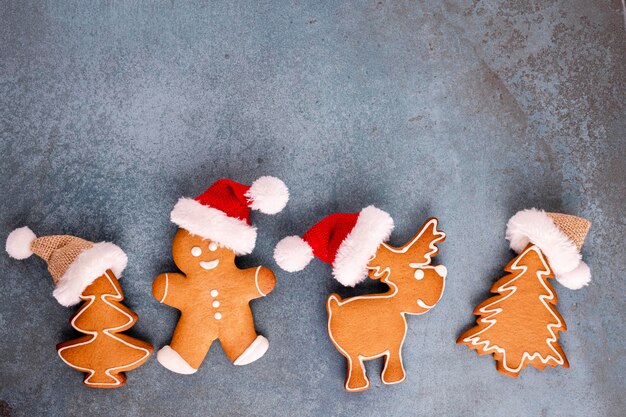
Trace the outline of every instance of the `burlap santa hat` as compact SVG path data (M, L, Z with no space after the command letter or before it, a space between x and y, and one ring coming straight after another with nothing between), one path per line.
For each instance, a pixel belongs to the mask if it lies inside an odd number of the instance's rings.
M280 179L269 176L259 178L249 186L227 179L219 179L203 193L194 199L188 198L180 198L171 213L171 221L191 233L202 237L234 251L238 255L250 254L255 246L257 232L255 227L250 224L250 210L257 210L267 214L276 214L284 208L289 198L289 193L287 187Z
M6 242L6 250L10 257L20 260L25 259L35 254L47 262L49 271L52 276L55 286L53 295L61 305L69 306L79 303L82 292L94 281L109 269L119 278L127 263L127 256L118 246L109 242L94 243L80 238L68 235L57 235L38 237L27 226L13 230L9 235Z
M389 214L373 206L369 206L356 213L338 213L327 216L312 227L301 237L297 236L290 236L283 239L275 246L274 257L278 265L284 270L291 272L299 271L305 268L314 257L332 265L333 276L343 285L352 287L366 278L368 262L375 254L380 244L388 239L394 227L393 220Z
M530 243L537 245L547 258L557 280L566 287L572 289L578 289L589 284L591 277L590 269L582 260L581 249L592 222L576 216L557 213L551 213L532 208L520 211L513 216L507 224L506 237L510 242L510 246L516 253L520 253Z

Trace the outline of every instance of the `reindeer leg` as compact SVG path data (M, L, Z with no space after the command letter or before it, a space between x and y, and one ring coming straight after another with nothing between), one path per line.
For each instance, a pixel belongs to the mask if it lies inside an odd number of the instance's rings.
M403 367L401 355L401 346L397 346L390 350L386 357L385 362L385 366L382 373L381 378L383 383L388 384L393 384L401 382L404 380L406 375Z
M348 361L348 373L345 385L346 391L361 391L369 389L369 380L366 375L364 366L362 361L357 355L353 356L347 357Z

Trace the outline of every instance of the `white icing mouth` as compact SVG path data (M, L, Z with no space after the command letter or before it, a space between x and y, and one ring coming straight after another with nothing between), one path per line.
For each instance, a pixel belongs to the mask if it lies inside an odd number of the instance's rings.
M210 270L215 268L217 267L219 263L219 259L217 259L212 261L206 262L203 261L199 262L199 263L202 268L206 270Z

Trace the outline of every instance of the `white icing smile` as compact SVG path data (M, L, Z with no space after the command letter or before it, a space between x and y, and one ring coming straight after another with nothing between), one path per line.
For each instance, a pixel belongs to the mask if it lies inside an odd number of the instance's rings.
M203 261L199 262L199 263L202 268L206 270L210 270L215 268L217 267L219 263L219 259L217 259L212 261L206 262Z

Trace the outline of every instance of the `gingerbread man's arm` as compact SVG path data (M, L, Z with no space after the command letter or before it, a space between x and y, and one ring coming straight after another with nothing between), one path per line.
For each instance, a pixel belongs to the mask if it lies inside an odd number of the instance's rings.
M184 275L177 273L165 273L160 275L153 281L152 292L155 298L161 303L180 309L184 301L180 298L181 294L180 290L184 285L186 277Z
M250 268L242 271L245 275L242 276L243 286L241 287L245 287L245 293L249 299L254 299L266 296L268 294L274 289L276 281L274 273L268 268L261 266L254 268Z

